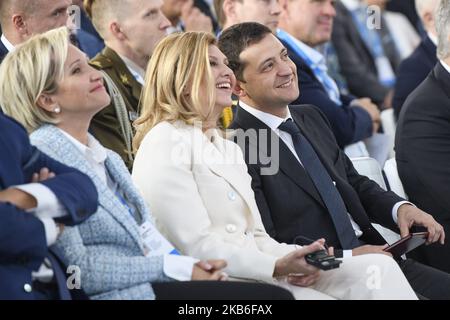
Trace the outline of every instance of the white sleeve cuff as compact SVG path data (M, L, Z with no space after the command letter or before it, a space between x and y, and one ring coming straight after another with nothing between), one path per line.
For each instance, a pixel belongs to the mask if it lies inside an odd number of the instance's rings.
M55 243L58 236L58 229L53 219L49 218L39 218L44 225L47 243L48 247L54 244Z
M192 278L192 273L194 264L200 261L191 257L185 256L166 254L168 255L164 255L164 264L163 268L165 275L173 279L180 281L190 281Z
M414 206L415 206L414 204L408 201L401 201L397 203L393 206L392 213L393 220L397 225L398 223L398 209L404 204L408 204Z
M38 183L30 183L30 184L15 186L13 187L31 195L36 199L37 203L37 207L33 211L37 217L56 218L65 216L67 213L66 209L64 208L55 195L49 188L42 184Z
M343 258L348 258L353 256L352 250L343 250Z

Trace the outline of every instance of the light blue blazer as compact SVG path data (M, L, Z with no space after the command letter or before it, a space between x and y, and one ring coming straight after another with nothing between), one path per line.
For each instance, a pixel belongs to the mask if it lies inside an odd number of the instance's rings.
M173 281L164 275L163 268L163 257L145 257L143 253L143 245L138 228L138 224L126 208L115 195L91 168L84 156L74 144L61 132L55 126L45 125L31 134L31 142L41 150L60 162L73 167L88 175L93 181L98 191L99 197L99 209L93 216L79 226L66 228L55 245L60 249L69 265L74 265L79 267L81 271L81 286L92 299L122 299L131 300L154 299L155 295L150 283ZM130 175L120 156L109 150L105 164L111 178L118 184L118 188L123 191L128 201L133 204L141 214L143 221L147 221L151 219L149 211L133 183Z

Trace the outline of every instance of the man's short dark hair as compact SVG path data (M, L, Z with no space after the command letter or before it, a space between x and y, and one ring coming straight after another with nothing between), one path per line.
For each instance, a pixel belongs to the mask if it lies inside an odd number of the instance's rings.
M245 63L240 60L240 54L247 48L253 44L258 43L268 34L273 33L269 28L259 23L253 22L247 22L234 25L224 31L220 36L218 43L218 47L226 56L229 62L229 66L233 71L236 77L240 81L245 82L243 78L243 71L245 67Z

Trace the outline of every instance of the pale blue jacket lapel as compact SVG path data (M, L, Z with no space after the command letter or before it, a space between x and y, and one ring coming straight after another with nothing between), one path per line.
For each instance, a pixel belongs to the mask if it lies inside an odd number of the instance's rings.
M65 164L73 167L88 175L96 186L99 196L99 206L112 215L117 221L131 236L140 247L143 248L138 226L134 219L117 197L97 175L91 168L89 164L80 151L55 127L50 125L46 125L35 131L31 136L32 142L40 149L57 160ZM126 168L119 156L108 150L108 156L105 163L111 177L124 192L127 196L128 200L133 201L143 217L143 220L148 220L149 214L146 208L133 185L127 169Z

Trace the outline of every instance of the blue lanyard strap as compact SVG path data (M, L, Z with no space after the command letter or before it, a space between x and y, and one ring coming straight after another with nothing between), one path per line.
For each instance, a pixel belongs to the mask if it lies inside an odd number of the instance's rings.
M337 85L333 79L327 74L326 69L322 68L311 60L301 49L288 33L287 34L284 30L278 29L277 34L278 38L284 42L288 44L292 51L297 55L303 59L304 61L313 72L315 76L323 86L331 100L332 100L341 107L342 103L340 98L340 94L339 89ZM326 68L326 65L323 66Z

